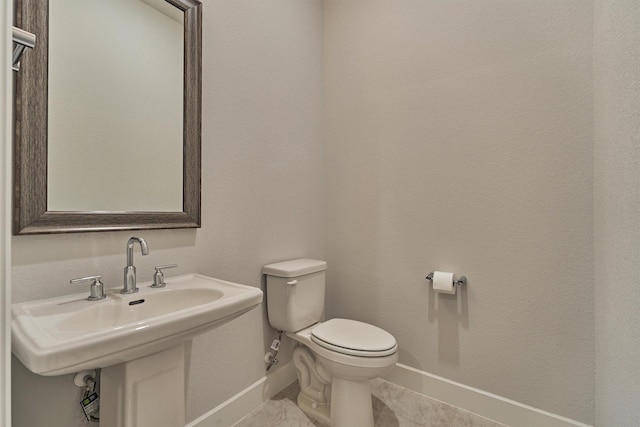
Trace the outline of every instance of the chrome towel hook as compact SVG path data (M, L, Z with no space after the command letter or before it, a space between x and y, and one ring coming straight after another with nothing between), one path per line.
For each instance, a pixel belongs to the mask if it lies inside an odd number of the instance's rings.
M13 63L12 69L15 71L19 71L20 59L26 47L27 48L34 48L36 40L36 36L29 32L23 30L14 26L12 29L12 40L16 45L13 51L12 59Z

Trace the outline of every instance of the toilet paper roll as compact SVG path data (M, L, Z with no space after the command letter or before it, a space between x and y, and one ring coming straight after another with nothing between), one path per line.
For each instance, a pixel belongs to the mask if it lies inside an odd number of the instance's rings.
M453 273L449 272L445 272L435 271L433 275L433 288L435 292L439 293L450 294L454 295L456 292L456 288L454 285L454 277Z

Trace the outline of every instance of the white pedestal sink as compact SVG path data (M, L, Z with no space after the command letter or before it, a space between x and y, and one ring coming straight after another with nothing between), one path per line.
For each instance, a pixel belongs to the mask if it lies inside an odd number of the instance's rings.
M101 424L110 427L180 426L185 424L185 392L184 388L185 342L200 334L253 308L261 303L263 296L260 289L195 274L167 278L167 287L159 289L149 288L150 283L139 284L140 291L134 294L122 295L118 289L108 290L106 299L98 301L86 301L87 294L78 294L12 305L12 350L21 362L34 373L47 376L73 373L86 369L102 368L101 401Z
M185 425L185 387L184 374L185 370L184 343L175 347L137 359L102 369L101 378L101 411L100 422L101 426L154 427L172 427Z

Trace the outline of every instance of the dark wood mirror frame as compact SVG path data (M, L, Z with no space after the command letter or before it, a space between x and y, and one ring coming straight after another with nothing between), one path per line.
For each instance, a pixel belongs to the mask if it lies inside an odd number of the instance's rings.
M14 92L14 181L13 235L126 230L131 229L200 228L201 182L201 120L202 4L197 0L166 0L184 12L184 97L183 128L183 212L107 212L47 211L48 62L49 0L15 0L15 25L36 35L37 39L36 46L23 56L19 72L15 73Z

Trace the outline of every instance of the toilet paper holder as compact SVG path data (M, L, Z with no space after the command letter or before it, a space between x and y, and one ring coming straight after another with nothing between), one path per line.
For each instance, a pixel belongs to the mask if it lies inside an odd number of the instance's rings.
M467 284L467 280L466 276L462 276L456 280L454 280L453 285L456 286L456 285L460 286L465 285ZM426 276L426 280L433 281L434 274L435 273L431 272Z

